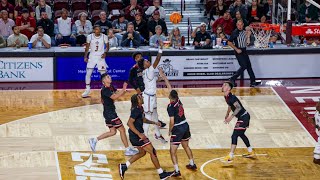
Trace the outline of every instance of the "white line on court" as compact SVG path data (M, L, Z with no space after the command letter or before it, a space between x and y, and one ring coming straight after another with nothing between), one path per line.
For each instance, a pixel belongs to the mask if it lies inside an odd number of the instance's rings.
M201 173L208 178L212 180L218 180L216 179L212 177L211 177L204 172L204 167L208 164L214 161L220 160L221 159L225 157L219 157L221 158L216 158L208 161L203 164L200 169ZM266 156L269 154L256 154L256 156ZM235 157L238 157L243 155L235 155Z

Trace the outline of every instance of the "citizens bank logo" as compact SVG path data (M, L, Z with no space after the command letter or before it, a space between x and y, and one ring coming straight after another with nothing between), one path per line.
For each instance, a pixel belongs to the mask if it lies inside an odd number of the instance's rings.
M0 78L3 79L15 79L13 78L22 79L26 79L26 71L29 70L42 69L43 67L43 66L42 62L9 62L1 61L0 59Z
M164 72L166 75L167 76L178 76L179 72L178 70L174 69L172 65L170 64L171 60L167 59L166 58L163 62L163 64L159 65L159 68L162 68Z

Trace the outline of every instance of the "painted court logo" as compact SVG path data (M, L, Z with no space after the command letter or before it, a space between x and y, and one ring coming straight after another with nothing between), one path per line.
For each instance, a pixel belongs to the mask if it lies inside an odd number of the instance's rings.
M71 179L82 180L112 180L113 178L111 174L110 164L109 163L106 154L94 154L83 152L59 152L58 155L59 160L60 164L61 178L63 180Z
M174 67L170 64L171 60L167 59L166 58L163 62L163 64L159 65L159 68L162 68L164 72L166 75L167 76L177 76L179 75L179 71L173 68Z

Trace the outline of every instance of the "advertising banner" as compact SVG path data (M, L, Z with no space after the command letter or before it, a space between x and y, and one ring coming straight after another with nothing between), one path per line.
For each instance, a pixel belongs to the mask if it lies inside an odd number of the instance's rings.
M169 80L177 80L200 79L224 79L228 78L234 74L234 73L239 67L238 63L234 55L226 55L224 56L162 56L162 57L158 66L163 69ZM156 57L152 57L153 63Z
M83 57L57 57L56 60L56 80L59 81L83 81L85 80L86 70L86 64ZM108 74L110 74L113 80L128 80L130 68L131 69L135 63L135 61L131 58L133 57L125 56L127 57L120 56L117 56L113 57L107 57L106 60L107 64L109 68L107 70ZM97 69L95 69L92 75L92 80L100 80L100 74Z
M0 60L0 82L9 82L32 81L52 81L54 80L53 65L53 58L51 57L1 57Z

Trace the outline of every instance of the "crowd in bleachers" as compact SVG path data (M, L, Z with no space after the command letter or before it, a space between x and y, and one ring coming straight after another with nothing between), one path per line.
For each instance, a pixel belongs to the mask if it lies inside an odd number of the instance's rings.
M246 27L253 23L271 23L272 19L272 12L273 0L211 0L207 0L205 4L206 13L204 14L208 16L209 24L209 30L211 28L213 40L217 37L222 38L228 37L235 28L237 20L241 20L244 22L244 26ZM298 7L296 13L292 13L292 20L299 23L315 23L319 22L319 9L305 0L300 2L303 3ZM273 32L272 33L270 40L275 42L278 38L277 33ZM248 33L250 34L250 29L248 29ZM253 38L250 43L255 40ZM285 6L287 2L286 0Z
M165 9L161 5L161 0L111 0L107 1L101 0L56 0L52 1L48 0L18 0L14 1L6 0L1 0L0 7L0 47L14 47L18 46L26 47L29 42L33 43L35 47L44 47L58 46L62 44L67 44L73 46L80 46L86 44L86 37L93 32L93 25L100 25L101 31L109 37L110 43L110 47L125 46L130 46L132 40L134 46L147 45L158 46L169 38L166 23L164 20L166 15ZM47 46L45 44L51 44Z
M133 46L149 45L155 47L161 45L168 40L172 46L178 47L184 44L184 37L182 37L178 26L173 29L168 30L165 20L166 14L165 10L161 5L161 0L59 0L1 0L0 7L0 47L6 47L27 46L28 42L32 42L35 47L45 47L58 46L62 44L68 44L72 46L80 46L85 44L87 35L93 32L93 25L100 25L102 32L110 38L110 47L125 46L130 46L133 42ZM246 26L252 23L260 22L265 23L271 23L271 18L272 0L207 0L205 6L209 19L209 29L211 29L211 34L207 32L207 24L201 24L192 34L196 48L205 48L210 46L215 38L227 39L236 26L235 25L238 20L242 20ZM305 1L299 8L299 17L296 18L301 22L318 22L319 9ZM201 28L206 25L205 29Z

